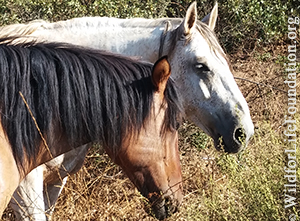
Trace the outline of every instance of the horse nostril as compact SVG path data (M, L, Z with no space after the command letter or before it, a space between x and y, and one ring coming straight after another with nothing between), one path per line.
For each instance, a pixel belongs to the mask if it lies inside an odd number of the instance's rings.
M168 217L172 215L172 214L176 212L176 210L177 206L172 204L174 203L174 202L170 196L167 196L164 198L165 202L165 209L167 216Z
M170 196L166 196L165 198L164 196L165 204L165 205L167 208L171 206L172 204L172 200Z
M246 135L244 131L244 129L240 128L238 128L235 130L234 137L237 143L238 142L240 144L245 144L246 139Z

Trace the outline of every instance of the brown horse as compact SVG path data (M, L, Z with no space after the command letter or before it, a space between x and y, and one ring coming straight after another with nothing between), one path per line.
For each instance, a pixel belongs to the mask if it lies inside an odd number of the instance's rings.
M61 43L18 43L14 45L10 44L13 39L0 39L0 108L1 114L0 145L0 218L15 189L23 178L33 169L59 155L79 146L94 143L100 143L105 149L114 162L121 166L124 171L142 194L147 197L156 218L163 219L169 216L176 211L182 200L182 179L179 159L177 127L180 118L181 106L173 81L169 78L171 73L170 66L166 57L161 58L154 66L148 63L143 63L117 55L104 52Z

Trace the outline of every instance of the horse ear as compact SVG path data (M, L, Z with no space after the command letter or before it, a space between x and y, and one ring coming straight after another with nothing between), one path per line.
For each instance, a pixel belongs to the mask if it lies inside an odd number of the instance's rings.
M197 4L195 0L189 7L187 11L186 16L184 20L184 34L187 35L191 33L192 28L196 25L197 15Z
M152 71L152 81L155 87L157 92L163 95L164 92L167 84L167 82L171 74L171 68L166 56L165 56L161 58L154 64Z
M202 19L202 22L208 25L211 30L214 30L216 23L216 22L218 15L218 3L216 2L214 7L211 12Z

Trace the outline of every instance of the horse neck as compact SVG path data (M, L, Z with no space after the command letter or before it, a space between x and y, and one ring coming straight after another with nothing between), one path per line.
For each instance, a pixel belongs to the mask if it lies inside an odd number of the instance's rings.
M43 24L38 30L33 33L34 36L44 39L54 41L61 41L109 51L129 56L135 56L147 61L154 63L158 59L161 37L165 27L163 22L156 26L150 24L154 22L159 23L157 20L136 18L134 19L124 19L97 17L83 17L85 18L80 18L54 23Z

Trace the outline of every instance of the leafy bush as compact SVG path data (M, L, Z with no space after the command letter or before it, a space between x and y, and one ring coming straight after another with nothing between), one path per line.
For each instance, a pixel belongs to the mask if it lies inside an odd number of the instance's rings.
M241 46L248 48L252 48L256 45L262 45L281 42L282 40L286 40L287 36L288 21L288 16L294 16L299 15L300 7L298 0L283 1L273 0L254 0L248 1L235 0L223 1L220 1L220 24L218 27L220 30L220 40L224 43L226 48L231 51Z
M184 17L187 9L192 1L188 0L162 1L164 0L149 0L142 3L137 0L115 0L111 1L101 0L72 0L68 1L62 0L31 0L27 1L21 0L0 0L0 25L4 25L18 22L21 23L36 19L44 19L52 22L62 20L83 16L107 16L123 18L134 17L138 17L153 18L166 16L171 17ZM300 6L297 0L284 1L272 0L247 0L243 1L239 0L219 0L219 19L216 31L222 43L229 52L233 52L241 47L252 48L258 44L265 44L279 42L286 37L287 29L287 20L288 16L300 15ZM215 1L209 0L199 0L198 7L199 18L203 17L211 11Z
M145 17L147 18L160 17L165 15L164 11L168 4L168 2L160 0L161 1L149 1L144 4L140 4L140 1L135 0L131 1L123 0L108 1L102 0L73 0L69 1L59 0L32 0L28 1L18 0L0 0L1 25L19 22L25 22L37 19L44 19L51 22L84 16L106 16L123 18L134 17Z

